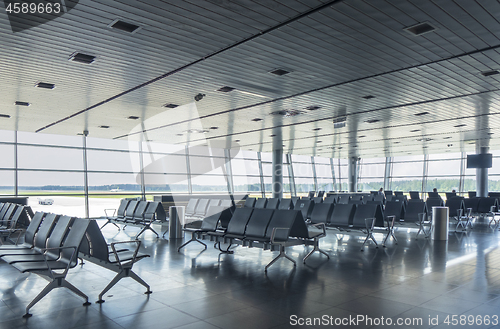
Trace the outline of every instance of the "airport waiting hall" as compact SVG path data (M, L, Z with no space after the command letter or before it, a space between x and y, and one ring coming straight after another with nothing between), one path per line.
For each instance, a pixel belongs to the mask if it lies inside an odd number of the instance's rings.
M488 0L150 0L146 1L74 0L4 0L0 8L0 88L0 328L204 328L318 328L323 327L382 328L500 328L500 244L500 108L495 99L500 98L500 2Z

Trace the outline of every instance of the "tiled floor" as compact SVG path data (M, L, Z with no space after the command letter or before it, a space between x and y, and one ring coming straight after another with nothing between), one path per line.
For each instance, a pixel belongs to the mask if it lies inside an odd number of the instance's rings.
M422 324L375 326L376 322L353 325L351 321L341 328L495 328L493 317L489 325L469 324L468 320L500 315L500 266L499 231L478 225L470 233L450 233L448 242L435 242L414 238L416 231L398 228L399 246L389 242L387 248L375 249L371 244L363 253L359 251L361 237L345 236L339 241L332 230L320 245L332 256L329 261L317 252L304 265L299 261L295 270L287 260L281 260L265 274L264 267L276 253L255 249L236 247L234 255L221 255L211 246L203 253L201 245L192 243L180 253L175 250L181 241L156 240L150 232L143 235L143 250L152 256L136 264L134 270L151 285L154 294L144 295L145 288L127 278L105 295L105 303L82 307L83 300L64 289L57 289L32 308L33 317L23 320L24 308L47 282L36 275L22 274L0 260L0 329L15 328L110 328L173 328L196 329L295 328L295 318L341 319L362 315L375 321L383 316L392 320L422 318ZM84 266L73 269L67 279L87 294L93 301L113 276L112 272L88 262ZM132 227L120 232L110 225L103 230L107 238L117 240L131 239L138 229ZM448 315L466 315L466 325L448 325L443 322ZM286 250L293 259L301 259L310 248L299 246ZM326 327L317 322L303 328Z

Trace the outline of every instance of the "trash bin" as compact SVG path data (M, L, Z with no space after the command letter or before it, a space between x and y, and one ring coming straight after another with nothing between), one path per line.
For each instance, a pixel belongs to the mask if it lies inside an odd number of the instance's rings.
M182 229L184 222L184 207L182 206L173 206L169 207L169 239L179 239L183 238L183 234Z
M448 236L449 214L449 207L439 207L435 206L437 207L432 207L432 240L448 240Z

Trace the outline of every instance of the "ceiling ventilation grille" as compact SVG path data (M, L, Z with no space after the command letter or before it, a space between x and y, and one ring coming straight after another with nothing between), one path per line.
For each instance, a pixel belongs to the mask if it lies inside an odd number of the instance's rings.
M38 82L35 86L39 88L49 89L53 89L55 88L55 84L48 83Z
M290 73L291 72L285 69L279 68L281 69L276 69L269 72L269 73L279 76L285 75Z
M94 62L96 57L91 55L84 54L82 53L77 52L73 54L72 54L70 58L68 59L71 61L84 64L90 64Z
M413 35L418 36L431 32L435 31L437 28L428 22L424 22L406 28L403 30L405 30Z
M486 77L499 74L500 72L500 71L496 70L491 70L489 71L481 72L482 75Z
M304 113L306 112L298 110L290 109L284 109L286 110L281 110L272 112L269 114L274 115L287 117L291 117L299 115Z
M0 118L9 118L12 116L5 114L0 114Z
M119 20L116 20L109 25L110 28L115 29L126 32L130 33L134 33L138 31L140 28L140 26L130 23L124 21L117 19Z
M421 116L431 114L428 112L423 112L414 114L416 116Z
M28 106L32 105L28 102L17 101L16 100L15 105L20 106Z
M168 104L164 104L163 107L170 108L174 108L178 107L178 105L170 103L166 103Z
M216 91L223 92L230 92L234 90L235 88L227 86L225 86L220 88Z
M375 123L381 121L378 119L370 119L365 121L367 123Z

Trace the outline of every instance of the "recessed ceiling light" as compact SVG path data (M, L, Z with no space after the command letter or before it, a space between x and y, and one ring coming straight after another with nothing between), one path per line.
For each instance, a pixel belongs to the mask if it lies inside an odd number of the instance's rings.
M337 149L342 149L344 147L337 147Z
M292 109L284 109L286 110L281 110L272 112L269 114L273 115L277 115L286 117L290 117L299 115L304 113L306 112L298 110Z
M281 69L275 69L269 72L269 73L279 76L285 75L291 72L285 69L279 68Z
M0 118L9 118L12 116L5 114L0 114Z
M277 135L275 134L272 134L268 136L272 137L275 137Z
M216 130L220 127L214 126L212 127L208 128L212 130Z
M28 106L32 105L28 102L17 101L13 104L15 105L20 106Z
M363 96L362 98L366 99L369 100L367 99L372 99L376 97L372 95L365 95L367 96Z
M313 105L314 106L309 106L304 109L311 111L316 110L317 110L321 108L321 106Z
M416 132L420 131L420 129L416 129L414 130L410 130L410 132Z
M91 55L75 52L70 56L69 60L75 62L83 64L90 64L94 62L96 57Z
M453 137L450 136L446 136L448 137L444 137L443 139L451 139Z
M217 90L217 91L222 92L230 92L234 90L235 88L227 86L223 86L225 87L222 87L218 89Z
M39 82L35 85L35 87L47 89L53 89L55 88L55 84Z
M322 141L320 140L318 141L315 142L317 143L322 143Z
M140 118L137 116L130 116L126 119L136 120Z
M358 138L365 138L367 136L364 135L360 135L362 136L358 136Z
M481 72L482 75L486 77L489 76L496 75L500 73L500 71L496 70L489 70L491 71L487 71Z
M367 123L375 123L380 121L380 119L370 119L365 121Z
M175 135L177 136L183 136L183 134L181 133L177 134Z
M134 33L138 31L141 28L138 25L126 22L119 19L117 19L111 23L108 27L130 33Z
M260 118L255 118L250 121L252 121L256 122L261 121L263 120Z
M465 124L460 124L453 126L457 128L459 127L463 127L467 125Z
M437 30L435 29L437 28L428 22L423 22L403 29L405 30L413 35L418 36Z
M107 129L111 127L107 125L100 125L99 128Z
M399 144L401 142L398 141L396 141L392 144Z
M430 114L429 112L423 112L414 114L416 116L420 116Z
M238 139L234 140L234 142L241 142L239 141L241 140Z
M83 136L85 134L81 133L77 133L78 136Z
M322 129L322 128L317 127L319 128L314 128L313 131L318 131Z
M170 103L166 103L168 104L164 104L163 107L170 108L174 108L178 107L178 105Z

